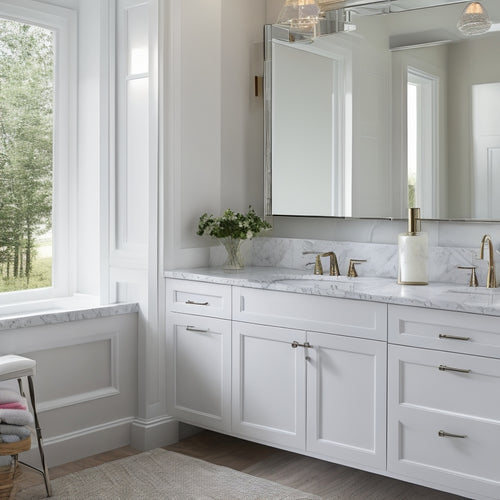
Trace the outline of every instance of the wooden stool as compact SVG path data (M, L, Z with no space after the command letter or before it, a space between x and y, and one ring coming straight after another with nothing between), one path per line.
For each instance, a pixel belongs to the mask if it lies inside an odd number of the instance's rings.
M10 466L0 467L0 500L8 500L15 497L14 481L20 475L18 464L18 454L22 452L27 451L31 448L31 438L29 438L13 443L0 443L0 455L11 455L14 459Z
M52 496L52 492L48 470L45 459L43 448L41 429L39 423L36 407L34 386L32 377L35 375L36 367L36 361L31 359L15 355L5 355L0 357L0 381L4 381L17 379L21 395L25 397L23 387L22 378L26 377L28 382L30 398L35 424L36 434L42 469L37 469L27 464L19 462L39 472L43 475L47 496ZM30 438L16 443L4 443L0 445L3 447L13 447L14 450L17 444L22 447L21 442L26 446L29 441L29 447L19 451L25 451L30 449ZM0 453L4 455L7 454L14 456L14 460L16 467L18 461L17 456L18 453Z

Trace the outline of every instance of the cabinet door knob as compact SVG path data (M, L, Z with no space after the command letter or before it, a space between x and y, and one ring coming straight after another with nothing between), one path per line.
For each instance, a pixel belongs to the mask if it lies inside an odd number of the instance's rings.
M445 365L441 365L437 368L441 371L450 371L462 373L471 373L471 370L469 369L463 369L459 368L449 367Z
M291 345L292 348L302 347L306 348L310 348L314 347L308 342L303 343L305 344L300 344L299 342L295 341L293 341Z
M460 438L461 439L467 438L467 436L465 435L460 435L446 432L442 430L441 429L438 433L439 436L442 437Z

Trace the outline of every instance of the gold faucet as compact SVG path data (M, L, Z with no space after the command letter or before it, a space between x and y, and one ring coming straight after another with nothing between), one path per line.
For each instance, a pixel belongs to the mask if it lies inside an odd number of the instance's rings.
M487 281L486 288L497 288L496 280L493 243L490 235L484 235L482 240L480 252L480 259L484 259L484 247L486 242L488 242L489 248L489 259L488 268Z
M321 262L321 254L317 254L317 252L309 251L305 251L304 250L303 255L314 254L316 255L315 261L314 274L317 275L323 275L323 268ZM309 265L310 263L306 264Z
M366 259L350 259L350 261L347 276L350 277L358 277L357 271L355 267L355 264L366 262Z
M340 276L340 272L336 255L333 251L325 253L324 253L319 256L322 257L330 257L329 275L332 276Z

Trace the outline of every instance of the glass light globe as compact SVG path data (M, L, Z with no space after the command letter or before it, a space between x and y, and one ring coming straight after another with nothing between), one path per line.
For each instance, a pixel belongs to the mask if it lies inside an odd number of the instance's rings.
M459 31L466 35L478 35L486 32L491 28L492 23L485 8L481 4L480 2L472 2L468 4L458 22L457 27Z
M319 20L320 9L315 0L286 0L285 4L282 8L277 19L277 24L286 25L298 31L306 31L310 32L315 30Z

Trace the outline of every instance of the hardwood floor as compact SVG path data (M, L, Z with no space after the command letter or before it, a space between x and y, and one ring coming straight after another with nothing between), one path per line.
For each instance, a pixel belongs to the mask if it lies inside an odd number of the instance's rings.
M270 480L317 495L326 499L373 500L455 500L462 498L456 496L323 461L208 431L204 431L164 449L184 454ZM125 447L52 468L50 472L53 479L90 467L139 453L130 447ZM17 484L18 489L23 489L42 482L41 476L23 467L23 473Z

